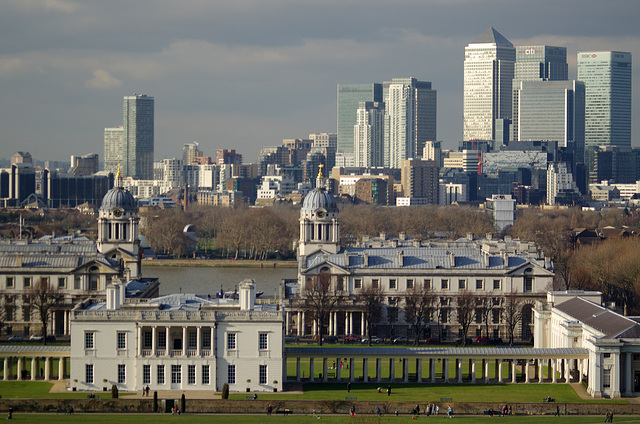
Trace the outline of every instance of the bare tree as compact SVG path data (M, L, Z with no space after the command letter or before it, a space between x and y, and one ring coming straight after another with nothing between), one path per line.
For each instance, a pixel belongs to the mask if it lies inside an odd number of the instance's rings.
M473 320L475 313L476 297L472 292L464 290L456 299L456 316L458 324L461 326L461 342L463 346L465 346L469 327Z
M494 305L493 298L490 296L486 296L478 298L479 309L485 328L485 336L490 339L489 332L489 325L493 315Z
M503 311L503 315L509 341L509 345L512 346L514 341L514 337L515 329L522 319L522 299L518 296L517 292L510 292L505 298Z
M356 296L357 301L363 308L363 312L366 325L366 336L368 340L368 345L371 346L371 335L374 322L377 322L380 318L382 309L383 293L380 288L369 285L369 286L362 288Z
M318 276L308 277L302 292L301 297L302 306L310 313L316 325L317 330L318 344L322 346L322 331L324 324L327 320L328 314L333 311L339 306L342 297L335 286L332 282L331 274L321 272Z
M39 318L42 325L42 331L43 341L46 346L47 340L47 329L51 314L62 301L64 299L64 295L61 290L54 286L50 285L48 279L39 278L35 284L26 292L31 301L31 307L38 312Z
M424 329L429 323L433 304L436 296L429 288L425 288L419 289L415 287L413 289L409 290L405 298L405 305L404 309L406 322L410 324L413 330L414 338L414 344L417 345L420 337L423 333Z

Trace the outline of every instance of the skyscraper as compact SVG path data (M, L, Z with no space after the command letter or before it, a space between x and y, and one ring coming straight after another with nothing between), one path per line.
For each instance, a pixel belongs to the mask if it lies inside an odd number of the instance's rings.
M361 102L357 112L357 122L354 128L354 143L355 167L372 167L383 166L384 152L383 148L384 142L384 120L385 110L384 103L378 102Z
M464 122L463 140L493 140L495 135L494 130L495 120L502 118L511 118L512 81L514 77L515 49L509 41L492 27L465 47L463 108Z
M420 81L415 78L395 78L390 82L384 82L385 116L384 165L393 168L401 168L406 159L420 157L426 140L436 140L436 128L437 92L431 89L431 82Z
M122 171L125 177L130 176L136 179L153 179L154 145L154 98L143 94L136 94L132 96L125 96L123 104L123 144L124 154L122 160Z
M382 102L382 85L378 83L370 84L338 84L337 89L337 128L338 132L337 145L338 152L343 153L354 153L354 126L356 123L356 112L359 106L360 102L365 101Z
M115 175L118 169L119 164L123 163L125 151L123 145L123 126L117 127L108 127L104 129L104 170L112 173Z
M586 161L589 171L593 171L593 152L600 146L612 146L631 148L631 70L632 58L630 53L626 52L609 51L607 52L578 52L577 70L578 80L585 82L585 129Z
M541 45L516 46L516 59L514 71L513 89L512 128L512 140L517 141L518 129L518 96L519 82L524 81L564 81L568 79L568 68L566 51L566 47L561 47Z

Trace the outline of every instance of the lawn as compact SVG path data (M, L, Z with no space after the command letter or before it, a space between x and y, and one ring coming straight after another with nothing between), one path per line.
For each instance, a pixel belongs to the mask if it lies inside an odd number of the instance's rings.
M3 398L26 399L87 399L87 392L48 393L54 384L47 382L17 381L0 381L0 395ZM111 398L111 392L101 392L98 394L102 397ZM120 391L119 396L125 396L128 394Z
M345 415L323 415L319 417L297 415L289 417L257 415L184 415L179 417L170 415L150 414L79 414L71 416L67 415L45 414L19 414L14 414L13 421L23 423L40 423L45 422L49 424L84 423L89 420L94 424L137 424L174 423L180 421L198 424L199 423L224 422L225 424L248 423L280 423L284 422L299 423L315 423L320 419L325 423L349 423L353 424L380 423L397 423L434 420L437 418L420 416L415 421L410 415L374 417L376 416L358 416L351 418ZM602 423L603 417L596 416L519 416L496 418L477 416L456 416L454 422L473 423L493 423L497 421L501 424L581 424ZM615 416L616 422L640 422L640 416Z

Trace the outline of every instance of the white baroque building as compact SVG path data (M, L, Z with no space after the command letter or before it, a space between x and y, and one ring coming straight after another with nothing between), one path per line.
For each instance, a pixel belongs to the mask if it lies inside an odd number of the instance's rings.
M135 303L124 302L122 287L116 283L107 288L107 302L86 301L73 308L71 320L71 387L76 390L102 390L116 384L119 390L136 391L149 386L151 390L203 390L220 391L224 383L228 383L231 391L277 391L283 388L284 373L283 312L275 305L255 305L255 282L248 280L239 284L239 301L231 299L214 299L188 294L175 294Z

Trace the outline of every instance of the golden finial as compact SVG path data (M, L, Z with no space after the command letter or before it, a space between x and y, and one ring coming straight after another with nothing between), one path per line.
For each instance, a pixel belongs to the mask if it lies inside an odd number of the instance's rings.
M117 175L116 173L116 178L118 179L122 178L121 171L121 165L119 162L118 166Z
M324 178L322 172L322 168L325 166L322 164L320 164L318 165L319 169L318 175L317 177L318 179L322 179Z

